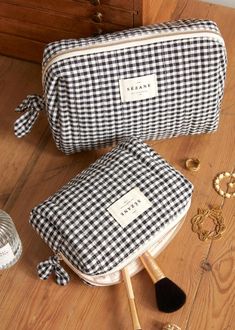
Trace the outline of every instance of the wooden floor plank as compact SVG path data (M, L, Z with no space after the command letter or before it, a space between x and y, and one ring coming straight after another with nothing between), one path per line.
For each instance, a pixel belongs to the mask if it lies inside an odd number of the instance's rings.
M65 318L59 319L61 329L74 327L77 321L81 329L92 329L93 316L103 326L99 329L109 329L113 321L113 313L111 308L108 318L104 321L99 306L112 306L112 301L116 298L114 304L118 306L118 314L120 319L116 329L128 327L128 315L126 311L128 307L123 287L95 289L83 286L74 276L71 284L65 288L58 288L50 279L47 283L38 281L35 273L36 263L49 255L49 250L41 240L28 225L27 220L31 208L53 193L62 185L108 150L101 150L93 152L85 152L67 157L55 149L53 141L49 140L31 172L12 208L11 213L17 224L24 246L24 258L14 267L2 275L2 281L10 281L11 293L5 284L2 293L6 290L5 296L11 301L18 289L18 283L14 281L15 277L28 284L17 294L21 302L22 312L15 313L15 305L9 306L6 328L15 324L20 325L22 329L29 327L28 322L32 322L29 310L33 313L35 322L33 326L39 329L42 326L49 329L45 323L51 313L55 319L58 313L71 314L70 308L74 311L69 319ZM157 322L163 323L170 319L184 327L193 302L202 271L200 267L202 261L207 257L208 245L202 244L191 231L189 221L190 217L194 214L198 205L194 202L200 200L202 208L208 202L217 203L217 195L207 180L198 180L211 170L211 164L207 157L208 151L215 152L216 146L223 143L223 133L225 126L229 135L234 128L233 124L226 116L222 115L220 130L215 134L205 136L189 137L183 137L169 141L149 142L152 147L159 152L172 164L185 174L195 185L194 201L189 215L182 230L171 244L159 258L159 262L168 275L185 289L188 295L188 301L185 307L170 317L159 312L154 309L154 302L153 287L146 274L142 272L133 281L136 291L137 300L139 305L141 318L148 329L154 329ZM182 159L196 154L202 160L202 168L200 172L191 174L184 169ZM62 301L71 299L70 305L59 304L53 312L45 307L55 304L55 299L54 295L57 290L62 294L56 293ZM218 162L212 165L218 167L215 173L228 165L229 150L222 160L218 158ZM33 293L26 299L24 298L28 290ZM36 296L41 307L38 311L38 305L34 302ZM209 182L213 179L214 173L210 173ZM91 311L92 319L88 315L87 309ZM43 297L47 291L47 298ZM81 318L74 317L81 314ZM199 146L203 147L201 153ZM22 209L22 201L24 201L24 206Z
M29 63L4 57L1 57L0 64L0 71L1 81L0 96L1 100L0 105L0 148L1 160L0 195L0 207L4 207L8 200L16 184L22 179L21 177L26 167L29 168L31 159L34 153L39 151L36 146L40 143L42 132L46 129L45 120L39 118L39 120L32 135L24 140L19 140L16 144L16 140L13 129L14 122L18 117L14 110L26 95L30 91L41 94L41 69L39 65Z
M202 273L201 279L198 284L198 288L185 329L233 329L233 325L232 321L234 313L234 308L235 296L234 292L235 286L235 271L234 267L235 255L234 245L235 215L235 205L234 200L226 200L223 207L223 214L227 228L226 232L220 242L215 241L209 245L208 253L203 264L206 266ZM228 70L226 82L225 96L223 102L223 110L221 119L223 135L220 141L214 144L217 150L208 154L212 159L212 164L213 176L220 172L227 171L233 171L235 166L234 152L235 140L235 112L234 105L235 100L234 93L235 81L233 72L235 67L235 51L234 47L235 37L235 30L234 26L235 16L235 10L209 4L201 4L196 1L188 1L185 5L177 8L175 14L180 13L181 18L185 18L194 14L194 17L198 17L207 18L215 20L220 28L225 40L228 56ZM214 161L213 157L219 159L219 163ZM211 182L211 177L207 175L208 182ZM213 194L216 192L211 189ZM214 164L218 163L218 167ZM227 128L231 125L230 129Z
M0 179L1 207L5 207L9 211L15 222L23 243L24 253L20 261L13 267L0 273L0 311L4 312L0 326L0 330L23 329L46 330L57 329L101 330L132 329L125 290L122 284L111 287L99 288L86 287L70 270L72 281L67 287L58 287L51 278L44 282L37 278L35 269L38 262L48 257L51 253L49 249L28 223L29 211L36 205L52 194L70 179L109 150L109 148L67 156L57 150L48 131L45 116L42 115L29 136L22 140L17 140L10 129L16 117L12 110L27 93L35 92L40 93L40 67L26 62L0 57L0 69L5 80L3 89L0 93L2 102L0 112L3 116L0 144L0 151L5 155L0 162L0 168L3 175ZM227 45L229 62L225 93L219 129L217 133L199 136L181 137L164 141L148 141L150 145L168 161L191 180L194 185L194 193L191 208L182 228L173 241L158 258L159 263L166 274L180 285L187 294L187 302L182 309L172 314L163 314L156 309L155 304L153 285L144 271L134 277L133 281L142 327L147 330L160 329L165 322L173 322L185 329L195 330L222 329L231 329L234 322L234 242L234 200L225 201L223 209L227 229L222 239L213 243L201 242L191 230L190 220L200 206L201 208L221 204L221 198L213 189L212 182L216 174L235 167L235 155L234 151L235 137L235 98L234 94L235 82L234 74L235 62L235 27L232 23L235 19L235 14L233 10L196 1L181 1L173 14L173 18L199 17L215 19L221 28ZM186 157L198 157L201 161L201 170L196 173L188 172L183 165Z

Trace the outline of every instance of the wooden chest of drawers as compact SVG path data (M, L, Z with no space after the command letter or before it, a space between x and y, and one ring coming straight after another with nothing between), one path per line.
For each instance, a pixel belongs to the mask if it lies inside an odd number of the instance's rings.
M130 27L151 23L156 20L157 14L166 1L168 1L169 8L169 0L72 0L6 0L0 2L0 53L7 55L37 62L41 62L42 58L43 50L46 44L52 41L68 38L76 38L90 36L102 33L120 30ZM170 0L171 6L177 0Z

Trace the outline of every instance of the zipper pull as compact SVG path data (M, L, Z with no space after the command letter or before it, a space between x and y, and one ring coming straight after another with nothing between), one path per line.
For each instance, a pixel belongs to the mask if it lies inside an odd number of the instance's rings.
M32 127L34 124L37 118L38 118L39 112L43 110L45 106L44 101L42 97L37 95L28 95L22 102L15 110L17 112L24 112L22 116L21 116L15 121L14 128L15 135L19 138L23 137L24 136L31 131Z
M40 279L45 280L47 280L50 275L54 272L56 281L57 284L63 286L69 283L70 279L69 275L68 274L65 270L60 264L61 258L59 253L57 254L49 257L48 260L43 261L38 264L37 268L38 274Z

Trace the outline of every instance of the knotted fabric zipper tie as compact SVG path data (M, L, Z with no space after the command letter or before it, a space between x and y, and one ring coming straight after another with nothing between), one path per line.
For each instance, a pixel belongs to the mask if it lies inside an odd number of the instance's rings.
M40 279L45 280L47 280L50 275L54 272L55 274L57 284L62 285L67 285L70 280L70 278L68 274L60 264L60 259L58 255L54 255L56 256L52 256L47 260L40 262L37 267L38 274Z
M31 131L32 128L38 116L40 111L44 109L45 105L43 100L41 96L35 95L28 95L22 102L15 110L17 112L24 112L24 114L22 115L15 121L14 128L15 135L19 138L23 137L24 136Z

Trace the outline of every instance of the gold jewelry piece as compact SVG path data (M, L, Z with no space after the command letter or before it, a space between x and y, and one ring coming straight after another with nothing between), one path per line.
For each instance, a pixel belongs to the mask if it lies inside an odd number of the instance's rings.
M190 158L185 161L185 165L186 169L190 170L191 171L198 171L200 168L200 160L196 158Z
M163 330L181 330L181 328L175 324L171 323L168 323L164 325L162 329Z
M210 209L198 209L198 214L196 215L191 219L192 227L193 232L197 233L200 240L204 241L208 239L214 240L215 239L219 239L222 237L222 233L224 232L226 228L225 226L221 208L214 208ZM203 229L203 225L204 221L209 218L212 219L215 226L213 230L210 231L208 230Z
M223 191L220 186L221 181L225 179L225 178L233 181L234 182L228 182L227 184L228 188L234 188L235 186L235 173L225 172L221 172L223 173L219 173L214 180L213 184L214 188L218 194L225 198L230 198L235 197L235 191L231 193Z

